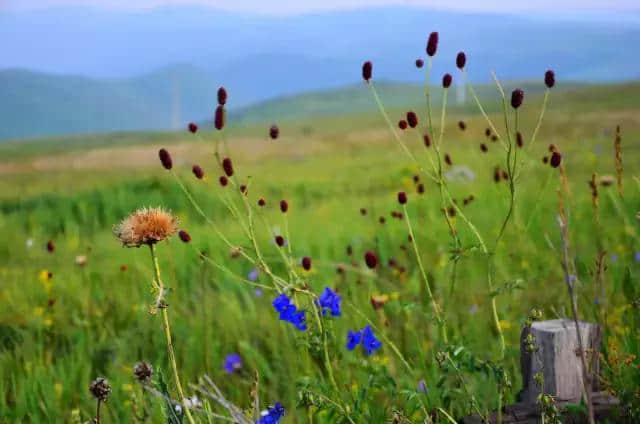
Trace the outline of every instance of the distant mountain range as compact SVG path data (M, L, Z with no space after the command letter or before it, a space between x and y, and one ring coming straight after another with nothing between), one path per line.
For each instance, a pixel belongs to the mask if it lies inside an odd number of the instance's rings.
M491 69L503 80L539 80L543 72L550 67L556 71L559 81L616 81L640 78L640 57L631 51L640 43L640 21L631 14L624 21L606 16L585 18L530 16L451 12L401 7L380 8L279 17L226 12L208 8L184 7L132 12L77 8L52 9L24 12L0 12L0 78L0 139L102 131L179 128L190 120L202 121L211 115L217 86L224 85L230 93L229 105L232 111L274 98L321 90L329 90L360 82L360 64L367 59L374 61L374 79L420 83L423 76L412 63L423 54L427 34L436 29L440 34L440 47L434 63L434 83L445 72L452 72L456 81L454 58L458 50L467 51L469 76L475 82L489 82ZM261 116L254 112L243 116Z

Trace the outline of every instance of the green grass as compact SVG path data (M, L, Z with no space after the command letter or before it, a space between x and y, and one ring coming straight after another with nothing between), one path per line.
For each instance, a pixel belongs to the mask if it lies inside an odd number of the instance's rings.
M131 422L133 397L139 405L143 394L131 375L134 362L145 359L163 372L173 388L159 316L150 315L152 270L147 249L122 249L111 233L111 226L139 206L163 205L173 210L194 239L188 246L175 239L157 246L165 283L172 289L169 296L175 347L183 384L208 373L230 400L247 409L255 371L259 374L262 407L281 400L288 412L285 422L341 422L342 418L326 406L296 407L304 387L348 406L356 422L385 422L396 409L417 422L422 419L418 398L430 411L441 405L457 418L470 413L469 399L451 373L438 367L435 356L443 347L403 220L391 219L397 191L409 192L408 210L431 286L444 308L451 346L460 346L477 360L504 366L513 384L506 394L506 402L513 402L520 387L519 334L530 309L541 308L546 319L569 315L568 298L560 264L558 215L559 172L540 162L552 142L562 151L571 193L565 204L570 217L571 246L580 280L580 313L585 320L598 321L605 310L605 360L613 346L621 353L638 354L638 311L630 306L640 293L636 280L640 267L633 255L640 250L636 215L640 201L638 137L640 133L640 85L576 88L553 93L539 139L527 157L518 190L516 211L499 246L493 244L508 207L508 185L493 183L493 167L505 161L497 143L489 143L489 154L479 152L486 123L472 108L455 108L448 117L443 150L451 154L454 164L468 167L475 175L474 181L450 181L450 190L458 202L472 193L476 199L463 210L494 252L494 284L501 288L518 279L521 289L501 293L496 300L507 344L504 362L499 361L499 345L492 323L486 277L488 264L473 235L459 216L453 220L465 251L457 265L455 286L451 286L451 246L437 187L423 176L426 194L418 195L411 178L418 172L390 137L377 114L368 112L283 121L281 141L267 141L265 126L229 129L229 143L240 180L252 177L249 194L252 205L262 195L268 200L264 215L270 227L285 228L276 203L284 197L292 204L288 219L294 257L312 256L314 270L303 277L317 295L326 286L338 288L344 299L342 318L324 320L330 329L328 347L339 392L331 391L314 321L309 317L311 329L303 334L279 320L272 307L273 291L257 296L254 289L198 258L202 251L244 279L253 267L241 258L233 258L212 229L193 209L171 176L157 164L156 149L160 144L174 152L176 170L210 218L236 244L252 251L237 222L231 218L217 196L229 194L240 207L240 196L217 185L218 171L210 154L216 134L205 132L199 141L186 134L128 134L49 140L0 145L4 162L22 166L3 176L0 187L0 369L0 422L68 422L78 416L89 421L95 406L86 387L98 375L109 378L114 390L103 412L103 422ZM624 197L618 197L615 187L600 188L600 231L596 231L587 181L593 172L614 175L613 128L623 126ZM346 303L352 304L377 326L376 333L394 342L412 367L408 372L385 338L382 351L368 358L345 349L346 330L360 328L367 322ZM497 408L495 378L465 369L465 380L483 410ZM612 359L605 368L620 397L640 387L637 368L616 368ZM64 169L68 159L92 150L104 150L111 165L103 170ZM274 271L285 278L287 273L262 221L255 221L259 242ZM598 239L606 253L606 303L595 304L594 262L599 250ZM522 113L522 130L526 137L532 133L541 96L527 96ZM239 352L244 360L243 372L228 377L221 368L225 354ZM430 164L417 134L407 132L404 139L426 167ZM128 149L148 148L139 168L121 165ZM144 395L153 423L163 420L162 403L148 392ZM367 271L362 260L365 250L376 250L382 263L376 272ZM370 307L371 295L389 294L391 300L379 311ZM193 162L200 162L208 176L203 182L189 174ZM31 165L38 159L64 165L41 172ZM385 265L391 257L406 269L402 273ZM425 379L429 394L415 393L419 379ZM498 102L488 108L499 129ZM74 265L76 255L87 255L86 266ZM309 299L298 296L298 305L309 310ZM50 282L40 279L42 270L53 272ZM52 255L44 247L49 239L57 246ZM345 274L336 274L338 264L350 264ZM461 133L455 124L463 118L468 129ZM390 111L393 120L400 118L400 105ZM271 284L263 273L259 283Z

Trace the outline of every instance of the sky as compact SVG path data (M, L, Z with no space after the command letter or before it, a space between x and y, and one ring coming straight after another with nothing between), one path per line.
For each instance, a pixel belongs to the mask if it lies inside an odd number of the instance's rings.
M25 10L63 6L75 6L82 5L106 8L129 9L143 9L169 5L202 5L229 10L281 15L305 13L320 11L361 8L367 7L397 5L427 7L442 9L468 10L493 12L498 11L527 11L538 10L549 12L554 10L588 12L601 10L614 11L640 11L640 1L636 0L541 0L521 2L498 0L338 0L0 0L0 10Z

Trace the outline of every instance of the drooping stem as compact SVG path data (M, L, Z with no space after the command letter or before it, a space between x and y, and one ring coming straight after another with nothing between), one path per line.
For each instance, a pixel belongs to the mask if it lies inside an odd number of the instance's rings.
M180 380L173 346L167 305L163 301L163 304L159 305L161 311L169 359L172 368L177 389L180 401L180 404L184 406L185 413L190 424L195 424L195 422L188 407L184 404L185 398L183 389ZM160 291L161 297L164 292L164 286L161 279L158 258L155 251L155 244L149 244L154 272L154 276L156 284Z

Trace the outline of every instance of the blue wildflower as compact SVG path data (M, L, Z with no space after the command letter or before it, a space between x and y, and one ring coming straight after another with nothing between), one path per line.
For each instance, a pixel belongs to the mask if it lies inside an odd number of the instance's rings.
M349 330L347 336L347 344L346 346L348 350L352 350L357 346L359 345L362 338L362 332L360 331L356 331L356 332Z
M277 424L279 421L285 414L285 410L283 406L280 402L276 402L274 406L270 407L265 411L261 412L261 418L255 424Z
M375 336L371 327L368 325L362 329L362 345L364 350L367 355L370 355L380 348L381 348L382 344Z
M303 331L307 330L305 311L297 310L296 306L291 301L285 294L280 294L272 303L275 309L279 314L279 320L286 321L292 323L298 330Z
M634 258L636 262L640 262L640 251L636 251L634 257Z
M284 294L280 294L279 296L274 299L272 303L277 312L278 312L282 313L286 307L290 304L290 299Z
M619 256L616 254L612 254L610 258L612 263L616 263L618 262Z
M249 273L248 272L247 279L253 282L257 281L259 277L259 273L257 269L252 269Z
M417 387L417 391L421 393L427 393L428 391L426 383L424 379L421 379L418 383Z
M226 356L224 363L223 368L226 372L230 374L242 368L242 360L239 354L233 353Z
M317 303L322 309L322 314L325 315L328 309L332 316L341 316L341 296L330 288L326 287L320 297L318 298Z
M263 293L262 289L260 288L255 288L254 293L255 296L258 297L262 297Z

